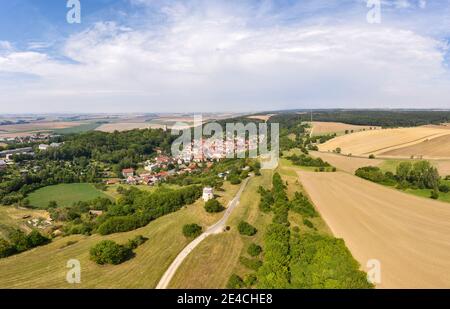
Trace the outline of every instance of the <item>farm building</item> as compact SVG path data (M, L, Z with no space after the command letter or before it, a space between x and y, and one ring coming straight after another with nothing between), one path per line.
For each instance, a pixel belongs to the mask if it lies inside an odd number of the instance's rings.
M126 168L128 169L123 169L122 172L123 177L127 178L129 177L133 177L134 175L134 169L132 168Z

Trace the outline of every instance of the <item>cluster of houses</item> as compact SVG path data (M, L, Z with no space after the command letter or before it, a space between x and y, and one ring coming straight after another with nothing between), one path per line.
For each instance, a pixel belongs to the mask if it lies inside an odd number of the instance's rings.
M264 139L265 135L256 136L258 135L250 135L247 140L244 136L236 136L233 138L228 138L225 140L218 138L211 138L192 141L191 144L183 148L177 156L176 159L182 160L186 162L202 162L210 160L219 160L224 158L233 157L238 153L243 152L247 150L250 151L258 149L258 142Z
M57 137L61 135L57 135L48 133L43 133L39 132L37 133L30 133L29 135L25 135L12 137L0 137L0 142L11 143L35 143L45 141L50 139L51 138Z
M21 148L11 149L0 151L0 170L6 169L5 168L9 165L13 165L14 161L12 160L12 156L15 155L29 155L33 156L35 155L34 151L32 147L25 147ZM50 148L56 148L60 147L63 143L53 143L49 144L40 144L38 147L39 151L45 151L49 149Z

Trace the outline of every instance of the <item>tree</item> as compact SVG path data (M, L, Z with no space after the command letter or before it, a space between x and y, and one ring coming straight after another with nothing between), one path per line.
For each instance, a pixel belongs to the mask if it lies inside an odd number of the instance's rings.
M238 225L238 230L241 235L252 236L256 234L257 233L257 229L248 223L244 221L241 221Z
M196 224L186 224L185 226L184 224L182 231L184 236L190 238L195 238L201 234L202 232L202 227Z
M111 264L115 265L119 264L123 262L129 258L131 254L131 250L130 249L116 243L116 242L109 240L105 240L100 242L96 245L90 249L90 259L100 265L107 264Z
M244 287L244 283L241 277L235 274L232 274L229 279L228 283L227 284L227 288L232 289L237 289L242 288Z
M397 167L396 172L398 179L400 182L408 179L409 176L412 169L412 164L409 162L401 162Z
M205 208L206 212L211 213L217 213L223 211L225 208L215 199L210 199L212 200L208 200L205 204Z
M262 250L262 247L254 243L251 243L247 249L247 252L250 256L255 257L261 254Z
M16 252L15 248L12 244L7 241L3 239L0 239L0 258L8 257L8 256L12 255Z

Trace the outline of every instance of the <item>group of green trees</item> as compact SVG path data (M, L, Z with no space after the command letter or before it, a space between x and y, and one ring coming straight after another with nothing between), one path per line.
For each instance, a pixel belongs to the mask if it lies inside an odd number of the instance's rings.
M96 231L102 235L133 230L146 225L153 220L167 214L178 210L182 207L193 203L202 195L202 187L194 185L176 189L161 188L152 193L134 188L128 190L124 190L122 195L119 199L116 204L111 205L106 213L97 219L98 227Z
M202 232L202 227L197 224L193 223L194 224L187 224L183 226L182 231L183 235L188 238L195 238L201 234Z
M177 211L182 207L194 203L201 195L203 187L194 185L180 188L181 189L171 189L162 187L152 192L141 190L134 187L127 189L121 187L117 188L121 195L117 201L115 202L107 198L97 198L93 200L85 202L80 201L68 207L58 207L52 203L48 209L51 216L55 221L64 222L63 231L65 235L76 234L80 234L89 235L95 233L103 235L133 230L144 226L153 220L169 213ZM102 211L99 216L96 212L92 213L91 210Z
M286 188L279 173L275 173L272 182L272 190L260 189L261 196L260 209L264 211L272 211L274 215L271 223L266 230L264 237L264 260L256 273L257 287L262 288L371 288L372 286L367 280L365 273L359 270L359 265L353 258L342 240L329 236L320 234L308 219L314 218L318 215L310 201L304 194L297 192L291 200L287 197ZM299 213L310 229L306 232L301 233L298 227L291 228L287 213L291 210ZM233 276L233 283L244 285L244 280Z
M225 209L221 203L216 199L211 199L206 202L204 207L207 213L216 213L221 212Z
M314 111L312 116L315 121L334 122L340 122L349 124L369 126L394 127L407 127L424 125L429 124L438 124L450 122L450 112L446 111L402 110L338 110L318 110ZM303 121L310 121L311 115L308 113L303 113L296 116Z
M90 249L90 259L96 263L100 265L109 264L116 265L120 264L129 259L133 257L133 250L147 241L148 239L142 236L143 235L139 235L134 238L129 240L127 244L123 245L117 243L111 240L104 240L100 242Z
M412 162L402 162L397 166L395 174L391 172L383 172L380 168L371 166L359 168L355 173L355 175L367 180L385 185L394 186L401 190L412 189L430 189L431 193L430 197L435 198L439 198L439 192L449 192L450 188L447 184L443 182L436 168L434 167L427 161L423 161Z
M38 232L39 231L34 230L27 235L23 231L19 230L14 230L8 234L9 241L4 239L0 238L0 258L7 257L15 254L20 253L38 246L44 245L52 241Z
M290 156L286 159L288 159L293 162L294 165L310 167L331 167L331 166L328 162L324 161L320 158L314 158L310 156L304 154L296 155L295 154Z
M18 155L12 157L16 161L14 166L10 166L4 171L0 171L0 204L9 205L21 202L26 199L27 194L42 187L62 183L74 183L83 182L96 183L101 182L105 172L114 172L116 176L122 177L121 172L123 168L136 167L138 163L150 158L154 155L157 148L168 151L172 142L176 137L163 130L149 129L109 133L94 131L78 134L66 135L60 139L65 143L58 147L52 147L44 151L37 150L37 145L31 144L35 148L36 156ZM25 143L20 146L25 147Z

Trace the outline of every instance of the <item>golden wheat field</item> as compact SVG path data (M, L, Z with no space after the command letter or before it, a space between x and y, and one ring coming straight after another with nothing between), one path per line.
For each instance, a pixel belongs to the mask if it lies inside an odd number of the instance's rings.
M416 158L422 158L426 159L431 158L446 158L450 157L450 134L441 136L434 138L425 140L419 143L412 145L400 148L387 151L380 155L387 156L393 156L407 158L413 157Z
M346 173L323 173L299 172L299 178L320 213L336 237L343 238L352 254L361 265L362 270L368 271L367 262L375 260L380 262L381 282L377 284L377 288L450 288L450 276L446 275L450 266L450 208L448 204L411 195L364 180Z
M335 122L312 122L312 129L313 135L317 135L337 133L344 133L347 129L350 133L357 132L367 130L371 130L380 129L380 127L372 126L366 126L352 125L343 123Z
M402 128L365 131L337 137L319 146L320 151L330 152L334 151L338 148L340 148L342 154L350 154L354 156L368 156L371 154L380 155L393 150L415 145L425 141L434 139L442 136L449 135L449 130L439 127L416 127L412 128Z
M354 157L350 157L334 153L330 153L318 152L311 151L310 154L314 157L318 157L329 163L339 169L339 170L354 174L357 169L366 166L378 166L385 161L378 159L373 159Z

